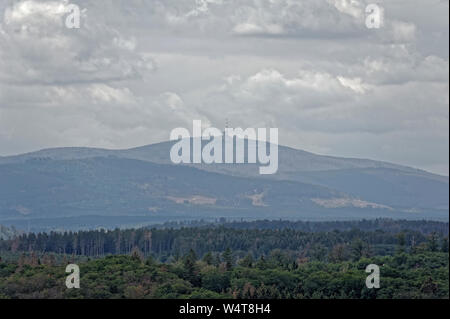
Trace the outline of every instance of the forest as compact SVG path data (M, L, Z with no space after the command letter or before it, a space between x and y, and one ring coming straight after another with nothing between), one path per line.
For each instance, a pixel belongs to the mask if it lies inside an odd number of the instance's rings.
M197 222L138 229L125 229L21 234L7 240L0 240L0 298L231 298L237 299L292 298L300 299L339 298L366 299L381 298L449 298L448 223L381 220L370 221L313 223L276 221L239 222L207 224ZM65 265L76 262L80 268L81 289L66 289ZM380 266L380 289L370 289L365 286L366 268L370 263Z

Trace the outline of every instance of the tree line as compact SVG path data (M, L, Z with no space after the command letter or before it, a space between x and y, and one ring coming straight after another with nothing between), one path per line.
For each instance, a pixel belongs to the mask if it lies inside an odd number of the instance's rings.
M350 260L354 254L370 257L376 255L391 255L399 248L395 246L400 243L404 251L415 250L426 244L430 251L446 251L448 246L448 233L442 232L442 225L449 225L445 223L425 224L422 232L417 223L415 230L403 229L400 223L385 230L373 228L373 221L366 221L366 227L373 230L364 231L355 227L349 230L309 231L298 230L293 227L278 227L280 222L276 221L272 222L272 228L264 227L260 229L255 227L255 223L270 225L267 221L258 222L222 224L211 226L204 226L173 228L153 228L101 230L70 232L31 233L18 235L8 240L0 240L0 251L19 252L27 252L32 251L40 253L51 252L66 255L76 255L92 257L99 257L111 254L115 255L129 254L136 248L146 257L152 256L163 262L171 258L177 258L192 250L200 257L209 252L221 252L231 248L237 256L242 257L249 253L255 257L264 256L276 249L284 251L293 256L323 261L331 259ZM365 222L359 222L364 229ZM313 227L321 229L318 225Z

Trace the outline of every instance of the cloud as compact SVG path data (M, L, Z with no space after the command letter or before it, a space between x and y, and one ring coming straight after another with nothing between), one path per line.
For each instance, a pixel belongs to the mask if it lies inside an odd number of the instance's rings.
M108 25L97 23L95 17L91 17L85 12L82 17L83 27L79 29L69 29L65 27L63 22L68 12L69 1L45 1L27 0L13 3L15 4L6 8L3 22L0 26L0 81L13 84L24 84L28 85L45 84L104 82L135 78L139 78L141 71L154 69L154 62L136 51L135 39L122 37L119 31Z
M279 127L285 144L300 145L308 150L348 156L355 143L365 150L357 156L381 159L386 159L379 154L389 154L391 161L403 162L412 165L417 161L428 168L445 167L448 137L449 120L448 115L448 73L435 71L446 66L446 62L434 56L430 56L416 61L415 68L411 69L411 60L396 68L396 63L376 64L368 69L366 60L348 70L350 74L331 73L312 69L303 69L298 71L295 76L290 77L275 69L264 69L247 77L236 75L226 78L223 85L205 99L208 105L224 105L227 111L224 115L232 120L234 126L251 127ZM206 112L213 122L221 121L214 112ZM394 75L399 69L406 72L393 79ZM421 143L429 139L427 146ZM410 162L403 156L409 156Z
M379 29L368 29L365 24L367 0L116 0L6 0L0 2L0 156L54 146L89 146L119 148L136 146L166 140L174 127L191 127L193 119L201 119L204 125L223 126L228 116L233 126L254 127L272 126L280 128L280 143L331 155L367 157L407 164L448 174L448 2L425 2L418 0L379 1L385 12L384 25ZM67 29L63 23L69 3L76 3L82 10L81 29Z
M205 98L209 104L225 105L231 116L244 112L250 115L245 123L241 122L246 118L241 116L239 125L273 125L295 129L337 133L364 132L379 134L386 132L414 130L430 130L429 125L433 124L436 133L448 127L448 98L445 98L448 87L448 62L434 56L428 56L421 59L416 57L401 61L385 59L380 60L367 58L345 70L325 71L311 67L298 70L293 76L289 76L276 69L263 69L244 78L238 74L227 77L223 84Z
M321 1L323 2L310 0L302 1L280 0L282 1L246 1L246 5L242 5L234 11L234 15L230 19L234 23L233 32L239 35L280 35L289 36L348 35L363 30L363 26L360 13L358 13L359 2L355 1Z
M328 2L335 4L334 5L338 11L346 14L358 19L359 18L361 18L363 14L363 10L361 2L354 0L332 0Z

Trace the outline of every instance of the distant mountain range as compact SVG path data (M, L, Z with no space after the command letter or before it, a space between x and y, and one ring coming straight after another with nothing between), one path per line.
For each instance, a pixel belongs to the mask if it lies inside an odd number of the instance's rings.
M169 151L174 142L165 142L126 150L109 150L93 148L55 148L14 156L0 157L0 224L11 225L27 230L71 229L128 226L137 226L173 220L229 218L234 219L271 219L336 220L384 217L414 219L449 220L449 178L413 168L384 162L362 159L322 156L300 150L279 146L279 171L273 175L258 175L259 164L199 164L175 165L170 162Z

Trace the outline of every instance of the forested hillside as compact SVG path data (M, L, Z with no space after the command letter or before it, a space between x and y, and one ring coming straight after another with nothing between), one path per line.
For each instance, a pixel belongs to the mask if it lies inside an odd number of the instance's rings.
M8 240L0 240L0 297L7 298L374 298L449 298L449 286L448 223L382 220L344 223L316 223L273 221L237 222L203 226L201 221L175 227L131 229L125 230L27 234L20 235ZM66 290L64 269L68 263L78 263L81 269L81 289ZM366 267L370 264L380 265L381 289L369 289L365 287Z
M276 249L282 250L294 256L325 258L337 247L342 246L346 252L354 245L361 244L363 250L368 254L383 255L392 254L400 235L403 239L405 247L414 248L433 237L437 244L444 243L448 235L448 224L439 222L425 222L383 220L347 222L323 222L315 223L272 221L238 222L195 227L167 228L148 228L106 231L106 230L71 232L32 233L20 235L8 241L0 241L0 250L16 252L21 251L49 252L97 257L109 254L129 254L136 247L146 256L152 255L165 262L169 257L183 255L192 249L201 256L208 252L221 252L230 247L239 257L249 253L257 257L265 255Z
M237 259L230 249L219 255L206 254L201 261L193 251L168 263L160 263L151 258L144 259L137 251L130 256L112 256L80 263L80 289L67 289L65 285L65 265L69 260L56 264L53 258L38 259L34 256L26 257L22 256L18 262L11 263L0 262L0 298L177 298L235 298L242 299L291 298L307 299L312 298L353 298L357 299L382 298L449 298L449 253L434 251L422 246L420 250L406 252L399 250L394 256L360 257L356 254L350 260L317 261L305 259L293 259L281 252L273 252L269 256L253 259L250 254L244 258ZM380 289L368 289L365 284L366 275L365 269L368 264L380 264Z
M0 223L37 231L138 227L161 222L191 219L213 219L225 216L236 219L251 219L278 218L294 220L313 220L317 221L384 218L408 219L424 219L448 221L448 198L449 188L448 177L439 176L415 169L392 164L367 160L338 158L317 155L280 146L280 170L275 174L263 177L258 174L258 164L174 165L170 161L170 143L160 143L155 145L129 150L116 151L70 148L48 150L0 159Z

